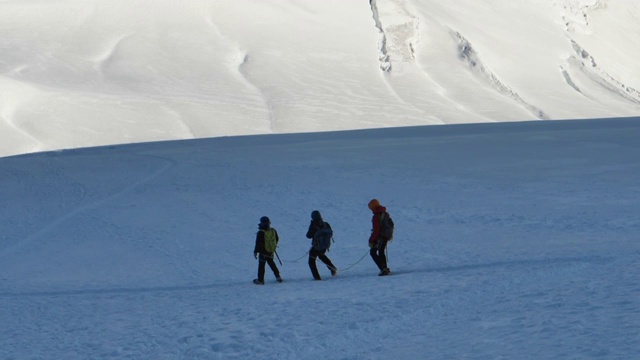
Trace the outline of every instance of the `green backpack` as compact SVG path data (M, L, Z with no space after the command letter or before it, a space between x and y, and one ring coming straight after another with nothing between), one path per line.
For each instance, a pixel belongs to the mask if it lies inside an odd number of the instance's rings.
M271 228L266 230L261 230L264 234L265 246L265 250L270 253L272 253L276 251L277 245L277 237L275 229Z

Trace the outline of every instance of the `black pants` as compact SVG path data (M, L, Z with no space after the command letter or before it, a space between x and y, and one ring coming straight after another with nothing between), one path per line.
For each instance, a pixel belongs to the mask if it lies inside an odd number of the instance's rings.
M377 246L370 249L370 254L373 260L380 270L387 268L387 260L385 252L388 240L379 240Z
M276 278L279 278L280 276L279 270L276 265L275 260L274 262L273 256L269 256L261 253L259 256L258 279L258 280L262 282L264 281L265 271L265 264L269 264L269 266L273 272Z
M329 258L325 255L326 249L325 251L321 251L311 248L309 252L309 256L308 263L314 279L319 280L321 279L316 264L316 258L318 258L326 265L329 270L333 271L338 270L333 264Z

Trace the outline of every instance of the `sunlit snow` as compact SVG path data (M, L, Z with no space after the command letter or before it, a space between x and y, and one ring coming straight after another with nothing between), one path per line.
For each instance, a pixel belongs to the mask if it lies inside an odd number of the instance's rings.
M254 134L308 132L414 125L637 116L640 112L640 40L639 33L640 3L633 1L578 0L371 0L276 1L226 0L68 0L42 1L4 0L0 6L0 156L57 149L149 141Z

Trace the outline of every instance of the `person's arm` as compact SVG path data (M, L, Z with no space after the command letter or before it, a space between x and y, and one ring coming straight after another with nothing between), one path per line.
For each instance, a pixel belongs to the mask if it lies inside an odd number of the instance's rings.
M369 243L372 244L377 242L380 236L381 225L380 222L380 214L374 214L373 218L372 219L372 230L373 228L371 235L369 239Z
M260 253L264 251L264 232L262 231L258 231L256 237L256 241L254 249L254 255L258 253Z
M310 222L309 228L306 234L306 236L308 239L312 239L314 237L316 230L317 232L317 227L315 226L313 221Z

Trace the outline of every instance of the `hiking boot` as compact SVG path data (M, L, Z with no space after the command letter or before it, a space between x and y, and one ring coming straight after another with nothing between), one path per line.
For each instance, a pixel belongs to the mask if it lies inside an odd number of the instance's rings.
M264 281L262 281L258 279L254 279L253 282L254 284L259 285L264 285Z
M338 272L338 270L334 268L331 269L331 274L333 277L337 276Z
M278 283L282 283L283 281L283 279L279 276L277 276L276 279Z
M379 272L378 276L386 276L390 274L390 270L389 268L385 268L383 269Z

